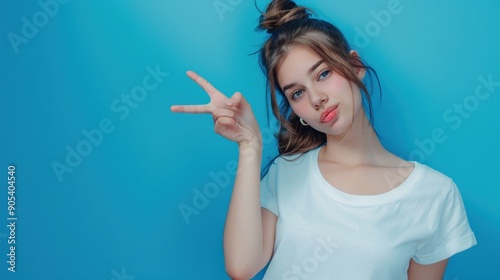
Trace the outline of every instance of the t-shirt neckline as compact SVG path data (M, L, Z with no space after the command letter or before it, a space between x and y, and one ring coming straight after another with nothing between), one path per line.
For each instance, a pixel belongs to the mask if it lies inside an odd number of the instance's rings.
M414 169L406 179L399 185L391 190L380 194L372 195L359 195L347 193L338 189L327 181L323 176L319 168L318 158L321 147L319 147L311 151L311 156L310 156L313 178L319 178L315 181L318 183L320 189L328 195L340 202L347 204L360 206L377 205L389 203L399 199L412 189L420 179L423 171L423 165L415 161L411 161L414 165Z

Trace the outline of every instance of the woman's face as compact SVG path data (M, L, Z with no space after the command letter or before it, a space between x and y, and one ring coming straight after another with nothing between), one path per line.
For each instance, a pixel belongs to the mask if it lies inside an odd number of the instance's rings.
M362 108L361 94L358 86L348 80L338 73L330 69L321 57L309 47L298 45L289 50L282 63L277 70L277 76L279 84L289 102L294 113L300 117L316 130L323 132L329 135L341 135L345 133L356 119L361 119L357 116L364 112ZM364 69L359 68L357 76L362 79L365 73ZM350 55L357 55L354 51Z

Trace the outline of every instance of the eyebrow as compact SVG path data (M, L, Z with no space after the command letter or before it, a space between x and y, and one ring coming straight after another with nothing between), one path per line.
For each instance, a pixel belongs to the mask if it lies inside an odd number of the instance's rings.
M320 60L314 64L308 71L308 75L309 75L317 69L324 61L325 60ZM289 89L297 85L296 83L292 83L283 87L283 92L284 92Z

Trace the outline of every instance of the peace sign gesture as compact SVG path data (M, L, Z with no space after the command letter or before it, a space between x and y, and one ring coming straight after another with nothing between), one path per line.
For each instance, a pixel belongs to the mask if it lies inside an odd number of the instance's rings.
M175 105L171 106L171 111L175 112L197 114L211 114L213 119L215 132L230 140L237 142L239 144L261 144L260 130L250 105L244 98L241 93L237 92L230 98L227 97L202 77L192 71L188 71L187 75L205 90L210 98L210 102L203 105Z

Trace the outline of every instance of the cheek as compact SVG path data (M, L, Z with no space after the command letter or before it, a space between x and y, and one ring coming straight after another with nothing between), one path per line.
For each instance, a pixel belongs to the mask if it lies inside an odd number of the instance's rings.
M335 88L344 88L349 87L349 81L338 73L335 73L333 77L330 80L330 86L334 87Z
M339 101L345 103L352 103L353 99L352 100L352 95L355 91L356 86L346 79L339 74L337 74L331 78L321 85L323 91L329 93L329 97L334 99L334 101Z
M360 106L362 101L361 98L361 94L360 90L357 85L352 82L346 80L342 83L341 87L343 92L342 99L350 104L355 108L359 107Z
M300 102L296 102L292 104L291 105L292 111L297 115L300 117L307 118L307 104L302 99Z
M352 89L352 97L351 97L354 103L354 106L357 107L361 106L362 102L362 94L360 89L355 84L351 83Z

